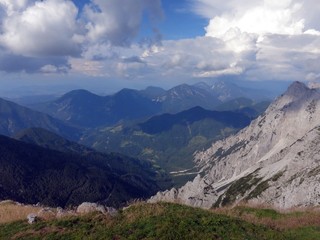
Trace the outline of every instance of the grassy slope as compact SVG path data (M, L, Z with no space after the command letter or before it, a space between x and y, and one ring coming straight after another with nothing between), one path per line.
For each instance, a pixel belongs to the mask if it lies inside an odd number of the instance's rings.
M247 208L240 208L227 212L207 211L184 206L176 204L161 203L157 204L137 204L121 212L114 218L97 214L88 215L81 217L74 217L57 220L47 221L41 221L33 225L29 225L22 221L0 225L0 239L167 239L267 239L320 239L320 228L316 226L316 222L305 225L302 223L296 226L290 225L286 227L278 227L269 223L274 222L276 225L277 221L289 219L298 219L308 213L294 214L281 214L271 210ZM257 220L259 224L250 223ZM319 213L315 215L320 220Z

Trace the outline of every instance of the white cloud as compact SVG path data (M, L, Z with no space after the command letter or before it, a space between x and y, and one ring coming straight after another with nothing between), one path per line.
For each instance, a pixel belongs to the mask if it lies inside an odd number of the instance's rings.
M142 18L147 14L151 23L162 17L161 0L156 0L152 1L146 0L89 0L82 10L79 10L71 0L0 0L0 46L10 59L17 59L19 56L30 59L34 57L36 65L34 66L25 65L34 72L36 67L41 72L53 71L56 63L56 57L60 57L62 62L69 58L84 58L84 62L91 63L89 67L84 69L84 72L90 72L94 74L99 68L97 62L107 59L119 59L117 51L121 51L117 46L125 48L129 47L132 41L137 35L140 30ZM45 64L39 68L39 62L45 58ZM48 64L48 58L54 58L54 64ZM96 70L90 71L90 66L95 66ZM159 33L155 29L155 34L158 40ZM21 69L12 67L9 71L13 69Z
M44 73L45 74L50 74L63 73L67 73L69 69L68 67L64 66L58 66L50 64L48 64L41 67L40 72Z
M78 58L70 58L69 62L71 66L73 72L78 73L84 74L86 75L95 77L108 76L107 72L105 72L104 63L100 61L89 60Z
M277 4L279 5L268 3L270 0L259 6L254 8L250 8L246 11L240 14L236 17L226 14L222 16L218 16L211 19L209 24L206 29L207 33L207 36L218 37L223 37L226 32L233 28L238 28L241 32L252 33L262 36L266 34L301 34L305 27L305 20L295 16L296 12L301 8L301 4L295 4L289 7L288 8L288 4Z
M209 22L206 28L206 36L221 40L225 45L225 49L241 56L236 62L236 66L242 66L239 68L233 68L235 74L238 74L244 78L254 79L293 80L307 80L311 78L310 76L318 76L320 69L318 56L320 47L319 17L320 7L311 0L266 0L262 1L252 0L231 0L222 2L218 0L192 0L195 12L203 17L208 18ZM246 56L244 52L250 53ZM224 71L228 71L227 67Z
M141 54L142 59L147 63L148 67L153 70L148 73L161 73L161 75L169 78L188 79L196 77L215 77L229 75L238 75L242 73L244 69L253 63L243 60L253 54L249 51L245 51L241 53L236 53L230 50L226 44L222 40L209 37L199 37L195 39L189 39L170 41L164 41L162 47L155 50L157 51L148 51L148 55L145 52Z
M3 19L2 34L0 37L0 43L14 53L26 56L61 56L74 55L78 53L80 49L78 43L72 39L75 35L77 27L76 22L78 11L74 4L70 1L62 0L46 0L44 1L38 1L28 6L23 10L14 12L9 14Z
M5 10L7 15L10 16L14 14L17 11L24 8L27 5L28 1L29 0L0 0L0 4Z
M195 12L211 20L206 28L207 35L214 37L222 37L231 28L237 28L242 32L253 33L259 35L259 36L267 34L290 34L288 35L300 34L311 29L314 29L318 27L320 6L315 5L313 0L266 0L262 1L252 0L231 0L223 2L216 0L193 0Z

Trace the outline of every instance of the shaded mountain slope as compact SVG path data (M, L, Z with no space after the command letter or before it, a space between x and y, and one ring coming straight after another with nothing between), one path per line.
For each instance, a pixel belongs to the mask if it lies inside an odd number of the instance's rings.
M143 198L147 197L159 189L157 180L161 174L148 163L116 154L101 154L96 152L84 154L77 154L74 152L59 152L8 138L0 135L0 199L10 199L26 203L41 203L45 205L56 206L61 206L76 205L86 201L99 202L112 206L119 206L134 198Z
M62 152L71 152L81 154L91 153L95 151L94 150L74 142L68 140L56 134L45 129L39 128L29 128L23 130L19 132L13 136L14 139L35 145L46 148Z
M251 99L240 97L242 98L238 98L230 100L221 104L214 108L214 110L221 111L232 111L239 112L245 114L250 117L255 118L259 116L261 114L267 109L271 102L269 101L255 101Z
M0 133L7 136L11 136L24 129L34 127L38 127L46 129L61 135L70 139L78 139L80 135L81 129L72 126L60 120L54 118L46 114L41 113L19 105L12 102L0 99Z
M233 112L224 112L212 111L206 110L200 107L195 107L185 111L175 114L165 114L157 116L151 118L145 122L140 124L139 125L143 131L150 134L154 134L169 130L175 125L179 125L186 126L198 121L205 119L212 119L216 121L224 124L234 128L242 128L248 125L250 121L247 117L242 114Z

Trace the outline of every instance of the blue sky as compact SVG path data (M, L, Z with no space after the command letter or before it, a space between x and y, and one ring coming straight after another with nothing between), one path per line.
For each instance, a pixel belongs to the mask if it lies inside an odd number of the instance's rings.
M199 16L193 13L189 2L184 0L162 0L162 5L164 12L164 16L163 20L159 24L159 28L163 36L163 39L168 40L174 40L188 38L193 38L198 36L202 36L206 33L204 29L209 21L206 18ZM150 28L147 27L142 29L148 32ZM148 21L145 21L144 24L148 25Z
M0 93L13 92L17 89L40 89L44 91L56 89L84 88L101 92L111 92L123 87L142 88L151 85L162 86L167 88L182 83L208 82L218 79L230 79L234 81L259 82L264 81L268 82L301 81L311 82L320 80L320 5L315 5L313 0L231 0L227 1L215 0L89 0L85 1L59 0L0 0Z

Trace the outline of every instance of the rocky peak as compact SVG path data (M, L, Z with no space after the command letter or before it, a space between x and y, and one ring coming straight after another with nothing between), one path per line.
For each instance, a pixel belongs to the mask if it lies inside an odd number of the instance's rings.
M304 95L308 92L311 91L304 83L298 81L294 81L296 82L292 83L284 94L284 95L293 97L298 98Z
M289 86L286 92L279 97L278 96L277 100L272 103L266 112L269 113L269 112L273 112L277 110L288 111L297 111L298 109L307 108L309 104L313 101L318 101L320 98L320 91L317 89L312 89L307 87L304 83L296 81Z

